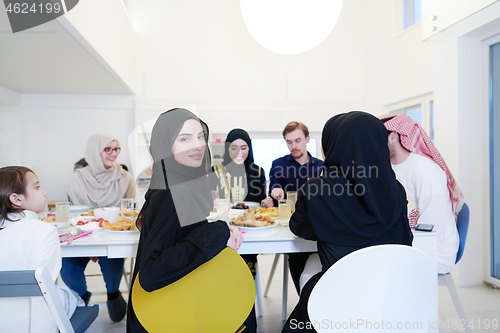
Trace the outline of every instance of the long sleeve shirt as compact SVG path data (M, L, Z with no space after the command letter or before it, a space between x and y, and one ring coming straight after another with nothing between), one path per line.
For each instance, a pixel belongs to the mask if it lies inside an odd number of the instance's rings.
M297 191L311 178L319 177L324 165L323 161L313 157L308 153L310 161L302 165L295 160L291 154L284 156L273 161L270 172L270 176L269 195L275 187L281 188L286 193L288 191ZM275 206L277 206L277 202L275 200Z

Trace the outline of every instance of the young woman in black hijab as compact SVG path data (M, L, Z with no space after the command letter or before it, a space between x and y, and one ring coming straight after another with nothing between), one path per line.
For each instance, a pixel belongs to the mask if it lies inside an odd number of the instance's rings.
M318 252L322 266L322 271L310 279L302 290L299 302L283 328L283 332L295 332L290 323L292 319L302 322L308 322L307 307L308 298L314 286L326 270L342 257L359 249L371 246L385 244L399 244L411 246L413 238L407 219L407 209L406 194L403 187L396 179L390 163L386 129L379 119L365 112L355 111L332 117L325 125L322 134L322 144L325 161L324 174L319 178L310 179L299 191L295 211L290 220L290 229L296 235L305 239L318 241ZM314 332L316 331L303 329L299 332Z
M254 158L251 140L247 132L242 129L233 129L228 134L225 141L225 151L222 165L215 165L213 168L214 173L210 175L211 190L217 190L220 198L230 198L231 202L237 203L237 201L249 201L261 203L266 197L266 189L265 170L254 163ZM250 270L255 280L256 272L257 254L251 254L247 255L242 255ZM245 324L247 328L245 332L256 332L257 325L254 307L251 313ZM237 198L235 193L239 193Z
M208 126L189 111L184 109L174 109L161 114L155 123L152 133L150 151L154 162L151 184L146 196L146 200L136 224L141 231L133 279L140 272L139 278L142 288L149 292L159 289L180 279L204 263L212 259L227 246L237 251L243 239L237 228L229 227L222 221L208 223L206 219L213 206L207 174L210 170L210 156L207 143L208 133ZM128 305L127 332L147 332L139 322L134 312L132 299L130 296Z
M215 165L213 169L215 177L211 177L211 185L212 189L217 190L220 198L231 198L231 202L242 201L249 201L261 203L266 197L266 189L265 170L254 163L254 158L251 140L247 132L242 129L234 129L229 132L225 141L225 151L222 165ZM239 194L239 198L235 198L235 188L241 189L242 193Z

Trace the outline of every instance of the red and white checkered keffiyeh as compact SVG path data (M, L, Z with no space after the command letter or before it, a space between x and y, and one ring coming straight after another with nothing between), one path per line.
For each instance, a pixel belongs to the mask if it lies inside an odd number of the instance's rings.
M378 117L381 119L395 117L384 123L387 130L397 132L400 136L402 146L411 152L416 153L431 159L443 169L447 177L447 183L450 194L450 198L452 203L452 208L456 218L464 203L464 198L453 176L447 166L442 157L433 144L431 140L420 125L408 116L403 114L403 115L384 114Z

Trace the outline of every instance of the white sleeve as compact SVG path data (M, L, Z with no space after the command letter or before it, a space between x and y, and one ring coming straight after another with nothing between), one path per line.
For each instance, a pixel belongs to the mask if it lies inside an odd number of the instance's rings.
M48 270L54 282L55 282L60 272L62 264L62 254L59 242L58 232L56 228L52 227L48 231L44 228L40 236L40 239L38 245L30 255L30 265L29 269L36 269L41 266L45 266Z
M419 209L419 214L418 223L423 224L433 224L435 232L443 230L445 222L449 219L449 215L451 211L451 204L445 172L441 172L433 168L425 167L419 169L413 176L412 180L415 191L415 204Z

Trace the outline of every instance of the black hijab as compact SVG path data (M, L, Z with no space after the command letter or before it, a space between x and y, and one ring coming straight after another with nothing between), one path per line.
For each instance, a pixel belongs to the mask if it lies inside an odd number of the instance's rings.
M394 226L402 234L408 231L403 220L407 217L405 190L397 180L390 164L390 157L387 142L387 133L385 127L379 119L367 113L359 111L353 111L332 117L325 125L322 134L322 145L325 157L325 173L321 178L328 183L332 190L330 195L318 196L330 212L317 212L317 214L327 214L331 222L322 226L326 228L320 232L316 231L319 240L321 238L330 243L349 246L361 246L372 243L378 239Z
M237 128L230 131L227 136L225 142L225 150L223 158L223 165L228 169L231 174L238 174L243 172L243 168L240 167L235 163L232 160L229 153L229 149L232 142L239 139L243 140L247 145L249 150L248 155L244 162L244 170L247 174L247 176L250 176L254 170L254 161L253 150L251 140L248 134L245 130Z
M209 183L207 176L210 171L210 153L208 145L208 126L189 110L178 108L163 112L158 118L152 130L150 151L153 159L153 172L149 190L170 190L181 226L184 226L199 222L205 218L213 207ZM185 122L191 119L199 121L204 132L205 146L203 147L204 155L201 166L196 168L183 165L176 161L172 149L178 135Z

